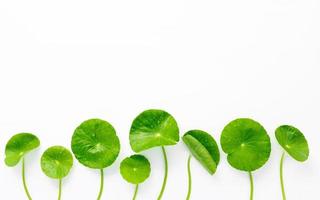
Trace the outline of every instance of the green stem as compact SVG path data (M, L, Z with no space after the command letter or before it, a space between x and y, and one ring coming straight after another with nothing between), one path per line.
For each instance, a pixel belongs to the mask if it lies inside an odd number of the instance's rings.
M285 152L283 152L280 163L280 179L282 194L283 200L286 200L286 196L285 191L283 177L283 163L285 155Z
M166 152L164 147L162 145L162 150L164 159L165 169L165 173L162 186L160 193L158 197L158 200L161 200L165 189L167 180L168 172L168 164Z
M100 200L102 196L104 185L104 173L103 169L100 169L100 174L101 178L100 183L100 188L97 200Z
M139 185L137 183L136 185L135 190L133 198L133 200L135 200L138 192Z
M188 171L188 191L187 195L186 200L189 200L191 195L192 186L192 182L191 169L190 165L191 159L191 154L188 159L187 165Z
M62 199L61 198L62 190L62 179L59 179L59 187L58 200Z
M250 196L250 200L253 200L254 186L253 181L253 177L251 172L249 172L250 182L250 189L251 187Z
M22 162L22 179L25 192L29 200L33 200L32 199L27 187L25 177L25 162L23 157Z

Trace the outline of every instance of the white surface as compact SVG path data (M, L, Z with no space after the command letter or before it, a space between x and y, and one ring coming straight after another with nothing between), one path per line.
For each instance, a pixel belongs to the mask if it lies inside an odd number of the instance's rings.
M178 121L182 134L189 129L197 128L209 131L218 141L222 128L231 120L238 117L252 117L263 124L272 138L272 154L267 165L255 173L255 200L281 199L278 168L281 151L274 138L274 130L280 124L293 124L302 130L308 139L311 152L309 161L302 164L288 158L285 162L285 178L288 200L319 200L320 158L319 87L320 47L320 2L316 0L271 0L267 1L245 0L229 0L225 1L209 0L157 0L78 1L2 0L0 4L0 136L1 160L4 160L4 144L14 134L20 132L33 132L41 138L41 149L27 156L27 180L30 191L35 200L55 200L57 193L57 182L50 180L40 171L39 160L42 152L49 146L59 144L69 147L70 138L76 126L86 119L97 117L105 119L112 123L117 131L122 143L121 153L116 163L106 170L104 199L117 200L132 199L133 187L124 181L118 173L119 161L132 153L128 140L128 131L133 118L142 111L149 108L161 108L170 112ZM194 180L192 198L197 200L216 199L222 200L249 199L249 180L247 174L235 170L228 165L223 152L218 172L213 176L209 176L196 161L191 161ZM64 182L63 199L91 200L96 198L99 185L99 172L85 168L76 162L71 174ZM168 183L163 200L174 200L185 199L187 184L186 164L188 152L180 142L177 146L168 148L169 165L170 169ZM22 186L20 168L8 168L0 161L0 182L1 200L26 200ZM140 188L138 199L155 200L160 189L163 175L163 165L160 148L144 152L152 162L152 175Z

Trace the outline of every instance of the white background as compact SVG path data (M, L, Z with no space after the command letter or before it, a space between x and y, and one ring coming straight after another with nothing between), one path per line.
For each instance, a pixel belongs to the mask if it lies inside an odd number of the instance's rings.
M299 163L288 157L285 161L285 180L288 200L315 200L320 198L319 186L320 172L320 89L320 11L320 2L316 0L164 0L112 0L108 1L58 0L54 1L32 0L0 0L0 11L0 182L1 200L26 200L22 185L20 164L15 168L6 167L3 161L5 144L12 135L19 132L33 132L41 138L41 148L27 156L27 180L30 191L35 200L53 200L57 198L57 181L51 180L41 172L39 161L41 154L48 146L60 144L70 148L70 138L76 126L86 119L99 117L113 124L121 140L121 153L114 165L106 169L104 199L123 200L132 198L133 186L125 182L118 173L120 160L133 153L129 147L128 134L132 120L143 110L151 108L161 108L171 113L179 123L181 135L188 130L196 128L210 132L218 142L223 126L237 117L250 117L262 123L268 131L272 140L272 152L269 162L262 168L254 173L256 200L281 199L279 180L279 161L282 152L274 137L274 131L280 124L293 124L304 132L309 142L311 154L307 162ZM192 166L194 180L192 198L197 200L216 199L220 200L249 199L249 176L230 167L223 152L217 174L211 176L193 159ZM85 168L76 161L71 173L63 182L63 199L95 200L99 187L99 172ZM180 143L168 148L169 166L169 178L163 200L176 200L185 199L187 184L186 165L188 150ZM152 164L152 175L140 188L138 199L151 200L156 199L163 178L163 162L160 149L156 148L142 153L149 158Z

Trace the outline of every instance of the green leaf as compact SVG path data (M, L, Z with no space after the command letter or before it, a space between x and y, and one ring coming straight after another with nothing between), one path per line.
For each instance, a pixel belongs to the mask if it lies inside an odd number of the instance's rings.
M56 179L61 179L65 177L69 174L69 172L72 167L73 163L73 159L72 155L69 150L64 147L60 146L53 146L49 148L43 153L43 154L41 158L41 166L42 170L48 177Z
M30 133L19 133L10 138L10 139L7 143L5 149L5 154L6 156L5 161L6 165L11 167L17 165L18 163L25 154L35 149L40 146L40 142L38 138L34 135Z
M241 118L242 119L237 119L231 122L223 129L222 134L220 140L223 151L228 154L227 158L230 165L239 170L246 171L250 172L260 168L267 162L270 156L271 146L270 139L265 129L257 122L251 119Z
M182 138L184 142L187 146L191 152L193 156L197 159L210 174L214 174L216 171L217 165L219 164L220 156L219 149L217 144L213 137L209 134L203 131L199 130L191 130L184 134Z
M145 181L149 176L151 171L150 164L148 160L148 159L141 155L133 155L131 156L126 158L121 162L120 167L120 172L123 178L130 183L135 184L139 184Z
M287 125L283 125L283 126L278 127L275 132L275 134L276 138L279 143L288 153L291 156L296 160L302 162L307 160L309 155L309 150L308 143L304 136L302 132L296 128L292 126Z
M72 137L71 147L74 154L77 160L82 164L90 168L98 169L102 169L107 167L111 165L115 161L118 156L120 149L120 142L117 135L115 130L112 125L105 121L100 119L91 119L83 122L80 126L76 128Z
M131 147L135 152L139 152L155 147L159 146L174 145L179 141L179 129L175 120L170 114L164 111L160 110L156 110L147 110L143 112L135 118L132 124L130 131L130 143Z

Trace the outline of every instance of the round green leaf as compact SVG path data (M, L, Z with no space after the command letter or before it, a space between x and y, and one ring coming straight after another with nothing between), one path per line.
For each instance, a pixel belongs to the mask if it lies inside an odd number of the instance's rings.
M130 131L130 143L131 147L135 152L139 152L155 147L159 146L174 145L179 141L179 129L175 120L170 114L164 111L160 110L146 110L136 117L133 122Z
M5 162L7 166L12 166L10 167L17 165L20 160L25 154L34 149L40 146L40 142L38 138L34 135L30 133L19 133L10 138L10 139L7 143L5 149L5 156L6 154Z
M120 172L123 178L130 183L135 184L139 184L145 181L149 176L151 171L150 164L148 160L148 159L141 155L133 155L131 156L126 158L121 162L120 167Z
M41 158L41 166L42 170L48 177L56 179L61 179L68 175L69 172L73 164L73 159L72 155L69 150L61 146L53 146L49 148L43 153L43 154Z
M276 138L279 143L288 153L290 155L296 160L302 162L307 160L309 155L309 149L307 141L304 136L302 132L296 128L292 126L287 125L283 125L283 126L278 127L275 132Z
M220 140L223 151L228 154L227 158L230 165L237 169L244 171L253 171L261 167L266 163L270 156L271 146L270 139L265 129L257 122L251 119L241 118L242 119L237 119L231 122L223 129L222 134Z
M119 153L120 149L120 142L112 125L105 121L100 119L91 119L83 122L80 126L76 128L72 137L71 147L74 154L77 160L82 164L90 168L98 169L102 169L111 165L116 159Z
M191 152L194 157L199 161L210 174L214 174L216 171L217 165L219 164L220 156L219 149L217 144L213 137L209 134L203 131L199 130L191 130L184 134L182 138L184 142L187 146Z

